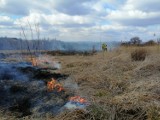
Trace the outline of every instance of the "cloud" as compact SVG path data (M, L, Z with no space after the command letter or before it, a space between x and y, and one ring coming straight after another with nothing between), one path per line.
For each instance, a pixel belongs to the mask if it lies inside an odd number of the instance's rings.
M89 6L93 4L97 1L99 0L82 0L78 1L72 0L59 0L52 2L52 4L53 8L60 12L71 15L86 15L92 13L90 12L94 12L94 9L93 9Z
M145 12L137 10L123 11L115 10L117 11L113 11L105 18L111 20L120 24L126 25L139 26L147 26L151 25L160 24L160 20L159 22L160 16L160 12Z
M109 11L111 12L106 16L106 20L107 19L111 20L114 24L114 22L117 23L124 25L139 26L148 26L158 24L160 24L160 8L155 6L157 6L157 4L160 4L160 1L156 0L155 1L145 0L140 0L142 1L136 0L129 0L121 7L121 9Z
M40 27L41 35L42 38L46 37L55 38L55 37L62 40L79 40L77 41L84 40L95 40L99 41L101 36L105 40L121 40L125 38L129 39L130 37L135 36L139 36L143 38L150 37L152 32L156 32L159 28L156 27L160 25L160 10L159 6L160 2L159 0L114 0L81 0L77 1L73 0L35 0L31 1L25 0L0 0L0 23L1 35L5 35L14 36L18 36L21 29L21 24L29 34L26 35L30 36L28 22L33 26L33 30L36 23L39 23Z
M142 11L151 12L158 12L160 10L159 3L160 5L160 1L158 0L129 0L126 2L126 6L125 4L124 9L129 10L137 9Z
M29 7L25 7L28 6L30 3L30 1L25 0L23 1L22 1L18 0L20 1L12 0L1 0L2 5L1 3L0 6L0 8L1 12L11 14L21 15L25 15L29 13Z
M11 15L16 15L25 16L30 14L31 12L36 11L44 13L50 13L52 11L50 7L49 9L49 3L47 3L47 0L42 0L44 1L39 0L35 0L31 1L27 0L1 0L0 3L0 11L3 13Z
M49 15L37 13L32 13L28 16L22 17L22 18L15 21L15 24L20 25L20 24L27 25L28 25L28 20L33 26L36 23L38 23L45 26L46 24L49 28L48 24L49 25L65 27L75 27L90 26L94 25L95 22L94 21L92 18L79 16L72 16L65 14L61 13L57 14L53 14Z
M29 32L29 27L28 22L30 23L34 30L35 23L39 23L40 25L41 32L42 34L40 35L45 36L51 37L53 38L58 36L59 38L64 39L64 38L66 39L68 37L64 37L64 34L68 36L69 34L71 37L72 33L78 32L78 35L82 30L80 29L87 28L94 26L96 22L91 18L88 16L89 17L77 16L73 16L61 13L58 13L49 15L38 13L32 13L28 16L26 16L16 20L14 22L15 25L19 26L20 29L21 25L26 29L26 32ZM70 31L73 30L74 28L74 31Z
M12 26L13 25L13 21L10 17L6 16L0 16L0 26Z

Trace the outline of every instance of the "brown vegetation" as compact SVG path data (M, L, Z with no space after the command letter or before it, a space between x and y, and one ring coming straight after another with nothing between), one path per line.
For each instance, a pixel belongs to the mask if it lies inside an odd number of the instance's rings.
M146 57L147 53L147 50L143 49L137 49L131 53L131 57L133 61L144 61Z
M62 64L62 69L57 71L68 75L78 84L78 89L74 90L77 94L85 96L90 103L90 106L87 107L86 110L81 110L65 111L56 116L50 115L45 117L49 120L110 120L160 120L160 80L159 82L160 74L160 52L157 46L149 46L137 51L137 47L135 46L126 47L122 46L122 47L115 49L114 51L102 53L98 53L92 56L72 55L74 56L55 56ZM35 119L33 115L28 119ZM133 58L131 57L134 52ZM2 119L5 116L1 116ZM137 61L137 59L140 60L142 61ZM40 119L45 119L43 118L37 118ZM148 54L146 57L146 52Z
M58 58L62 61L63 70L62 68L61 73L66 73L73 77L78 84L79 85L79 89L78 93L80 93L87 96L92 105L87 108L87 111L83 112L83 116L82 119L105 120L109 119L114 120L125 120L123 119L132 120L134 119L139 120L156 120L160 119L160 115L159 111L160 107L160 101L159 103L160 98L158 94L160 90L159 81L160 76L159 75L160 70L159 66L160 66L159 60L160 58L159 51L156 46L142 47L131 46L129 47L121 47L111 52L102 53L98 53L93 56L66 56L64 57L62 56ZM131 54L133 54L136 50L136 60L132 60ZM68 119L72 119L70 115L70 112L65 114L70 116ZM77 114L73 114L78 116L82 116L82 113ZM143 61L136 61L137 59Z

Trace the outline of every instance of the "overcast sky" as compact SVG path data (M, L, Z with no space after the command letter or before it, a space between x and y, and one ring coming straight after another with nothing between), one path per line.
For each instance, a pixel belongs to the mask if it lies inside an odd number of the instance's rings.
M20 26L22 25L26 32L27 37L29 38L31 37L27 21L32 25L33 31L36 31L34 25L39 23L40 33L40 38L56 38L60 40L67 41L113 41L129 40L131 37L138 36L144 41L152 38L160 37L160 0L0 0L0 36L16 37L20 38L20 32L22 31ZM33 38L36 38L35 33ZM157 35L154 37L154 33Z

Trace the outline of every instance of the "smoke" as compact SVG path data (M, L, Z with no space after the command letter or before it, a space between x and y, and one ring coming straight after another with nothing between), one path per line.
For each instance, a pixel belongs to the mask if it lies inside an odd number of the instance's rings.
M77 83L76 82L74 78L70 77L68 77L64 82L63 80L63 85L64 87L69 89L75 92L77 92L79 88Z
M37 59L38 66L42 68L56 69L61 69L61 65L60 62L59 62L55 60L51 57L47 55L43 55L45 56L39 56Z
M68 93L58 92L54 91L50 92L47 91L47 86L45 80L35 79L37 78L31 78L33 77L26 73L28 72L23 73L21 72L22 68L28 68L31 70L36 68L31 65L31 63L25 62L12 63L6 62L0 62L0 108L2 108L7 111L18 112L18 117L21 117L33 114L45 115L46 113L57 114L62 107L67 103L68 99L67 100Z
M30 76L30 72L33 72L33 74L38 73L38 70L46 70L42 68L33 67L31 63L29 62L0 62L0 108L2 108L7 111L18 112L18 117L22 117L33 114L36 115L45 115L46 113L53 114L57 114L61 112L61 110L68 109L83 109L87 106L86 102L82 103L80 99L80 102L72 101L69 98L79 94L79 88L74 78L70 77L66 79L58 78L57 79L63 86L65 91L60 92L54 91L48 92L47 87L46 80L37 79L31 75ZM58 61L47 56L41 56L37 59L43 61L42 64L40 61L40 66L47 65L49 65L47 67L60 69L61 67L60 63ZM23 69L27 69L24 73Z
M0 53L0 59L5 59L6 57L7 56L3 53Z
M27 46L29 46L31 50L35 49L34 45L35 46L37 46L39 50L54 50L71 51L92 51L93 49L99 51L101 50L101 42L66 42L58 40L42 40L38 41L34 40L29 40L28 45L26 45L26 41L24 40L19 39L15 38L0 38L0 50L27 50ZM109 50L113 49L119 46L119 42L112 41L112 42L105 41L103 42L107 44Z
M85 104L81 104L77 102L67 102L64 106L64 108L71 110L78 109L85 109L86 105Z
M53 66L54 64L54 68L59 69L61 69L61 65L60 62L56 61L54 61Z
M17 63L19 64L14 63L0 62L0 80L16 80L27 81L28 80L27 76L17 71L17 66L23 66L26 64L24 63Z
M85 109L86 107L87 105L88 107L88 101L84 98L81 96L77 96L75 95L80 95L79 87L74 78L72 77L70 77L66 79L63 83L63 84L66 89L70 90L71 93L73 93L73 95L63 107L63 109L71 110L78 109Z

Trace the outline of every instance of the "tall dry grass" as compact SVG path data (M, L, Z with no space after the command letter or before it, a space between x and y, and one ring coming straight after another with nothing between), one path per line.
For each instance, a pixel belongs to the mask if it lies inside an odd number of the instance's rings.
M87 97L89 101L96 106L89 108L90 119L114 119L118 120L125 119L129 120L136 119L143 120L148 119L159 119L160 117L159 111L158 111L160 107L159 96L157 92L160 91L160 80L159 82L160 74L159 76L160 68L160 52L157 46L145 46L141 47L131 46L129 47L122 47L118 48L113 51L104 53L98 53L93 56L75 56L77 57L71 56L62 57L58 58L61 59L63 68L60 72L69 74L74 77L75 81L79 84L79 89L78 93L79 93ZM131 53L138 49L143 49L148 53L144 61L132 61ZM102 113L111 114L111 116L107 116ZM96 118L100 115L103 118ZM156 104L154 103L156 100Z

